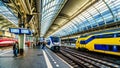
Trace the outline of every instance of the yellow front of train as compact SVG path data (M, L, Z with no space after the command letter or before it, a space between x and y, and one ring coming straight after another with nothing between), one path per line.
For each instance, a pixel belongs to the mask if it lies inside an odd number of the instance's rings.
M90 44L81 44L81 41L84 41L90 38L91 37L93 36L91 34L90 36L79 38L77 39L76 44L76 49L86 50L90 50L94 48L91 46L87 46Z

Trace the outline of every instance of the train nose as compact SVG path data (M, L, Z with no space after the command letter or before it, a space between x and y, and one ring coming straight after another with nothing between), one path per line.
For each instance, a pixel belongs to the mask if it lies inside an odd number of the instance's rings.
M59 44L60 43L55 43L53 44L58 46Z

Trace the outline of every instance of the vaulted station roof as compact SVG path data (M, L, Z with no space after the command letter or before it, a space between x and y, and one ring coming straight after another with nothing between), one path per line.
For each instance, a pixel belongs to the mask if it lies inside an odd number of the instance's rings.
M106 28L109 24L111 27L111 24L120 27L118 26L120 19L120 0L2 0L5 1L9 1L13 3L14 5L14 6L6 4L5 3L3 4L1 0L0 3L0 19L3 19L1 20L0 21L1 28L8 26L11 26L12 23L15 27L17 25L18 27L18 21L17 17L18 17L17 13L33 15L34 17L30 23L28 24L31 28L31 23L35 27L31 29L33 29L35 30L35 34L40 34L41 37L46 37L50 36L50 35L63 37L64 36L68 36L80 33L87 31L91 31L95 29L101 29ZM15 8L16 8L17 12L12 9L11 8ZM1 9L5 8L4 9L4 10ZM8 6L7 8L6 5ZM11 7L10 9L9 6ZM12 13L11 11L12 10ZM3 23L4 22L6 23Z
M79 32L80 34L80 32L95 28L99 27L113 23L114 23L120 20L120 0L68 0L68 1L63 8L55 20L50 28L47 32L45 36L53 35L56 36L60 36L60 37L74 34Z
M52 22L50 23L47 24L51 25L51 23L52 23L52 26L48 27L49 28L45 35L43 36L47 36L46 37L57 31L57 30L63 28L61 27L65 25L75 17L77 16L75 15L77 15L87 8L92 4L98 1L96 0L64 0L68 2L65 2L65 4L61 11L60 11L58 15L55 19L56 20L50 19L54 21ZM59 34L66 33L68 32L63 32L66 30L62 30L64 31L61 33L57 33ZM69 27L65 27L68 28L73 28L71 26ZM61 35L57 35L55 36L59 36ZM77 26L72 25L75 27ZM54 0L50 0L52 1ZM44 27L43 25L42 27ZM43 29L42 31L44 31Z
M61 10L66 2L68 0L42 0L42 9L41 13L42 11L41 20L41 36L44 36L46 32L47 32L49 28L52 24Z

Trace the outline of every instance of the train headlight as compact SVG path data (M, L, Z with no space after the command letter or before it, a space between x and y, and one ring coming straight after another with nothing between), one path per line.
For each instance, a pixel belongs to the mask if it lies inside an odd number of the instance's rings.
M59 43L54 43L54 45L59 46Z

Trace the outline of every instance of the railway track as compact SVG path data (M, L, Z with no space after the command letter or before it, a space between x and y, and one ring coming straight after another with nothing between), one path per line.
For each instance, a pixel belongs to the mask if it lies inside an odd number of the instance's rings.
M72 50L73 51L80 54L85 54L83 55L89 56L95 58L96 58L109 62L120 65L120 57L118 56L106 54L96 52L84 51L84 52L76 50L77 49L71 48L67 48L71 50L70 51Z
M77 53L70 49L66 48L67 49L64 48L62 49L61 49L60 53L64 55L66 57L73 61L73 63L77 64L79 66L76 68L120 68L120 65L113 63L103 60L97 58L93 58L93 57L87 55L86 57L86 55Z

